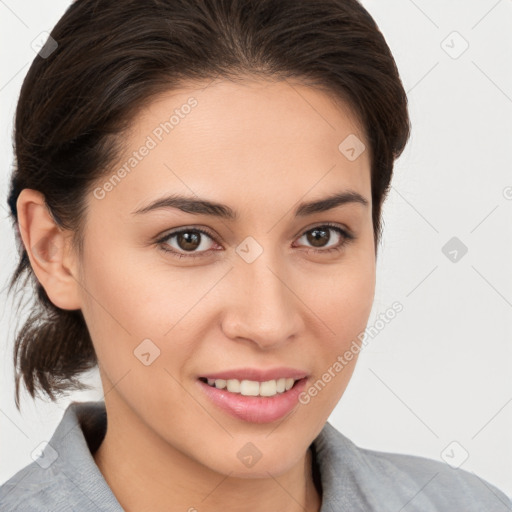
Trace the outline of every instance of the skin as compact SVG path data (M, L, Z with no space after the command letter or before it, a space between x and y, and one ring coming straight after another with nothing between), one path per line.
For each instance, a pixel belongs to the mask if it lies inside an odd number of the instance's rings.
M24 189L17 203L22 237L35 273L53 303L63 309L82 309L97 354L108 417L108 432L93 458L122 506L128 511L192 510L205 511L319 511L322 498L312 479L310 446L346 389L356 363L357 355L306 405L300 404L284 419L259 425L234 418L216 407L203 393L197 381L198 375L241 367L273 368L283 365L308 371L310 384L316 382L366 327L375 291L375 251L371 211L370 155L368 149L352 162L337 147L351 133L368 144L353 114L322 91L298 83L245 80L241 82L217 81L205 88L191 87L171 91L150 102L133 120L124 152L110 171L120 168L161 122L193 96L199 104L102 199L89 195L84 251L81 258L70 249L70 234L56 226L44 205L44 198L36 191ZM194 195L231 206L240 216L236 222L169 209L138 215L130 213L169 192ZM162 251L162 245L187 255L176 236L159 245L154 241L171 230L185 226L210 230L216 239L201 234L200 257L180 259ZM292 216L297 204L348 189L360 193L369 204L350 203L302 218ZM308 249L326 250L308 240L307 233L328 221L355 235L340 251L308 253ZM133 352L147 337L160 348L160 356L146 367ZM234 251L250 235L264 250L250 265ZM236 453L250 441L263 455L251 469L240 462ZM333 230L323 244L329 248L344 240Z

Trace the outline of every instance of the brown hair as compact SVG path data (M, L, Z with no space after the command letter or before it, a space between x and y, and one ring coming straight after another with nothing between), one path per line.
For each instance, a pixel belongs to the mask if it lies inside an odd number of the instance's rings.
M35 289L36 300L26 321L16 337L14 351L16 405L19 410L19 385L21 378L33 399L42 390L53 400L67 390L88 388L76 376L96 366L97 359L81 310L62 310L54 305L35 276L19 234L16 202L22 188L35 189L43 194L49 211L60 226L73 231L73 247L81 254L87 195L119 154L121 135L142 106L155 95L192 82L220 78L234 79L248 75L270 80L293 78L326 90L336 100L342 100L356 113L370 146L371 163L372 213L376 248L381 236L381 207L389 188L395 159L402 153L410 134L407 100L395 62L383 36L372 18L357 0L75 0L50 33L57 46L52 53L49 41L35 58L24 80L16 110L14 136L15 160L8 200L20 258L9 284L9 292L25 273Z

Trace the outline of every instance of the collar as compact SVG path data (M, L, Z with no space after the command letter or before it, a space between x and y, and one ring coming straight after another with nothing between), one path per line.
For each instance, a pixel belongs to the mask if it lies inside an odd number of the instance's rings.
M55 462L66 474L71 476L72 482L86 494L100 510L111 512L122 512L123 510L96 464L92 455L100 445L104 438L107 426L107 415L104 401L89 401L87 402L70 402L49 443L57 451L59 456ZM313 457L313 476L322 493L322 503L321 512L326 512L339 504L340 464L338 456L340 441L346 441L348 447L353 444L327 422L311 446Z

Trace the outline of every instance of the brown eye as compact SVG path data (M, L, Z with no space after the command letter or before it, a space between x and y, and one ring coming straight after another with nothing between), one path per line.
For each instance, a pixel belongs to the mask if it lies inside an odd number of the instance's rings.
M213 235L202 229L189 227L180 229L169 233L156 242L162 250L178 258L190 258L208 256L212 254L211 248L212 242L216 242ZM306 244L310 244L310 250L317 253L329 253L332 251L340 251L347 243L355 238L354 236L338 226L329 224L325 224L313 228L306 231L300 238L306 238ZM329 246L330 241L334 239L334 246ZM332 233L335 233L334 238Z
M196 232L187 231L181 232L176 235L176 241L179 247L186 251L192 251L200 246L201 235Z
M315 247L323 247L325 243L329 242L331 237L329 233L330 229L320 228L315 228L309 232L306 236L309 243L310 243Z
M315 248L319 248L318 250L314 250L314 252L323 253L339 250L347 243L355 237L346 231L335 225L326 224L326 225L317 226L305 232L301 237L306 239L306 242ZM328 245L331 240L334 240L334 244ZM337 233L333 238L332 232Z
M171 253L177 257L199 257L209 252L208 239L213 240L212 236L204 230L196 228L186 228L168 234L157 242L164 251ZM168 241L174 240L174 245Z

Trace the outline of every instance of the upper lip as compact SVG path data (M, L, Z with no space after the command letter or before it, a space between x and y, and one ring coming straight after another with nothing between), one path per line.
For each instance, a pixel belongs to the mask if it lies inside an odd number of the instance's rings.
M279 367L277 368L264 369L252 368L241 368L221 371L219 372L201 375L200 377L211 379L220 379L227 380L231 379L244 380L249 380L263 382L271 380L276 380L280 378L293 378L294 380L298 380L308 376L307 372L303 370L286 367Z

